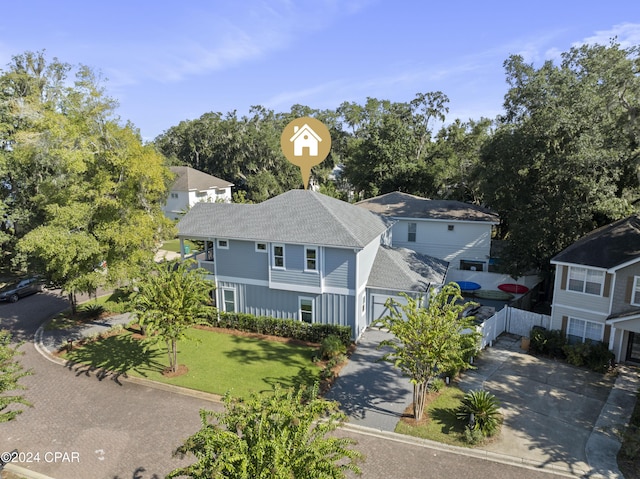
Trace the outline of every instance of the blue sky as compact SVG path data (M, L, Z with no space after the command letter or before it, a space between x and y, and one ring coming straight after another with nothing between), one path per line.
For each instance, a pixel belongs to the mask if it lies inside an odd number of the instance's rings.
M105 77L107 93L119 102L118 115L138 127L147 141L185 119L193 119L209 111L248 113L250 105L260 105L285 112L296 102L318 109L335 108L345 101L364 103L367 97L409 102L417 92L442 91L450 98L448 120L493 117L501 112L506 86L503 63L510 54L520 54L538 66L546 59L558 59L560 53L579 43L606 43L615 35L623 46L640 45L640 8L636 0L538 0L534 2L460 0L456 2L369 0L195 0L182 2L158 0L65 1L25 0L3 4L0 26L0 68L4 68L15 54L45 49L48 58L56 57L65 63L89 65Z

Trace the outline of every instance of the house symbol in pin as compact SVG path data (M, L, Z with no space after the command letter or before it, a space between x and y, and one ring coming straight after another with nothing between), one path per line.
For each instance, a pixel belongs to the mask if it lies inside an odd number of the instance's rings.
M318 156L318 143L322 141L321 137L311 128L305 123L302 127L294 126L294 135L288 140L294 143L294 156L303 156L304 148L308 148L308 156Z

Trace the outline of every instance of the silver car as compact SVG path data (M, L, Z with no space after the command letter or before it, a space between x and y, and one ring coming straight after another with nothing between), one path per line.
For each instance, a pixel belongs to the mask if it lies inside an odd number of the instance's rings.
M34 294L43 290L43 285L39 278L31 277L15 281L6 285L0 289L0 301L16 302L21 298L28 295Z

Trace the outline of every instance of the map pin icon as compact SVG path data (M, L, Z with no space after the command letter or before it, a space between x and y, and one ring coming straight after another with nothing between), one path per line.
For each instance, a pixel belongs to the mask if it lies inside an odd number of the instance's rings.
M286 125L281 136L281 146L284 156L293 164L300 168L303 182L305 190L308 186L312 167L320 163L328 156L331 146L331 140L330 133L327 127L320 121L310 117L302 117L293 120Z

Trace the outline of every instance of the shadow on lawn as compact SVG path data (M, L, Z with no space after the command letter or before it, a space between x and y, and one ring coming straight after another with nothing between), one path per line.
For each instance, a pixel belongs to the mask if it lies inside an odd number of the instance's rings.
M67 354L67 362L66 367L70 370L75 371L76 376L84 375L89 376L94 372L99 381L109 377L120 385L119 378L122 374L127 377L126 372L132 370L145 377L148 372L161 372L166 366L156 359L164 354L163 350L145 349L143 344L127 335L116 335L98 341L92 342L72 351Z

